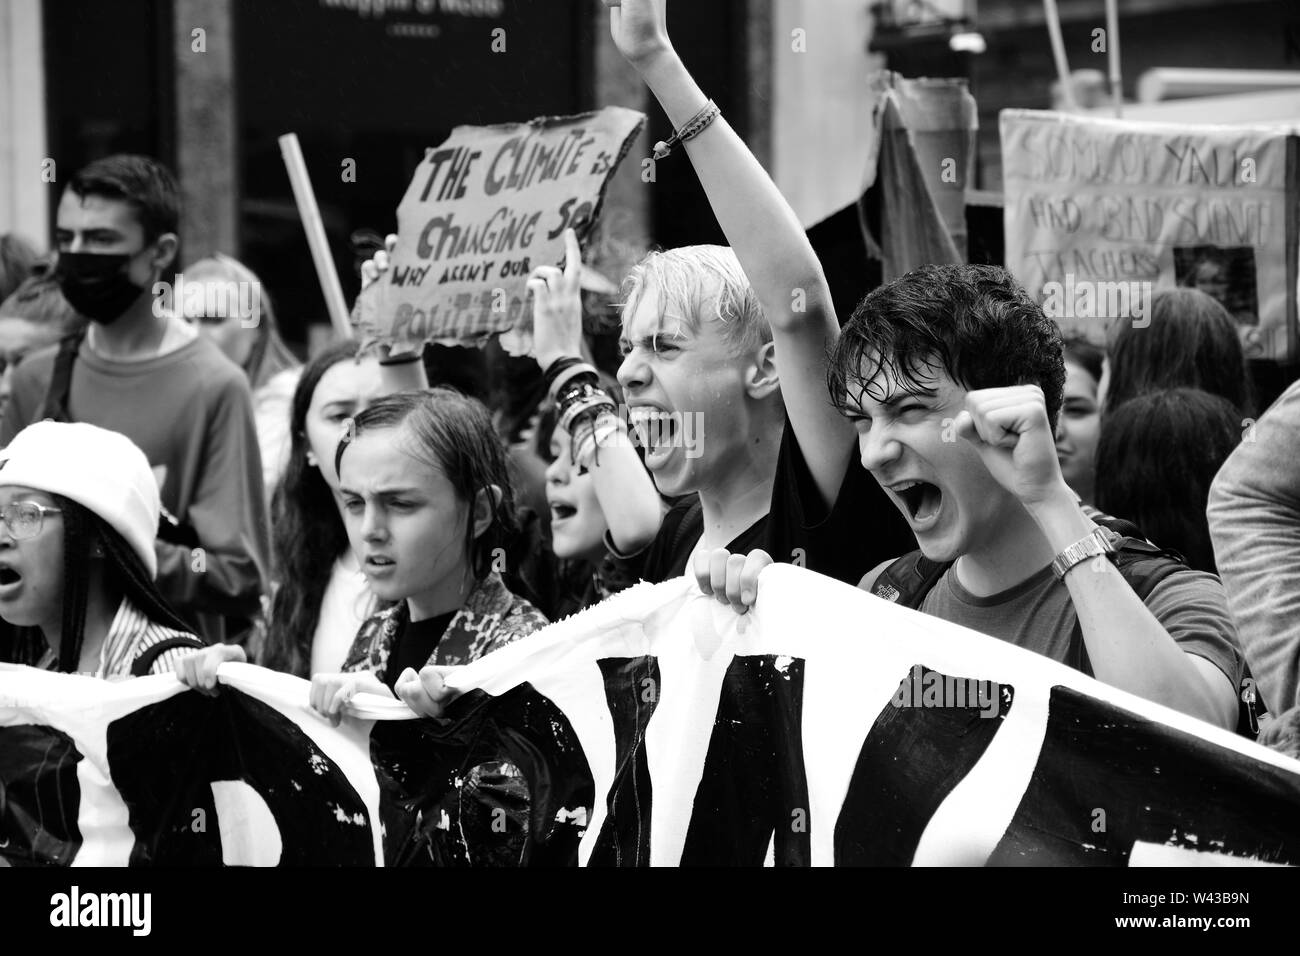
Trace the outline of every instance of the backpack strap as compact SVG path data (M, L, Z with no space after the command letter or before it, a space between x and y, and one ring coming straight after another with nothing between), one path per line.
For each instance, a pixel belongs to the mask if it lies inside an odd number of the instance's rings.
M1125 535L1115 541L1114 565L1144 604L1157 586L1171 575L1187 568L1180 555L1157 547L1140 538ZM1076 615L1066 663L1085 674L1094 676L1083 638L1082 631ZM1110 521L1098 521L1099 525L1115 531ZM1114 519L1116 525L1134 528L1130 523Z
M1258 739L1263 719L1271 717L1267 705L1260 692L1256 681L1251 673L1248 661L1245 661L1242 679L1238 689L1238 723L1235 732L1252 740Z
M918 611L925 597L945 572L952 566L952 562L941 563L932 561L924 556L921 550L917 549L895 560L879 574L872 588L872 593L881 598Z
M208 645L195 636L189 635L178 635L161 641L147 648L136 657L131 666L131 674L134 678L148 675L160 656L169 651L180 648L202 649Z
M68 404L73 366L81 344L85 336L84 328L66 336L60 340L59 349L54 361L50 383L41 407L34 421L50 419L60 422L71 422Z

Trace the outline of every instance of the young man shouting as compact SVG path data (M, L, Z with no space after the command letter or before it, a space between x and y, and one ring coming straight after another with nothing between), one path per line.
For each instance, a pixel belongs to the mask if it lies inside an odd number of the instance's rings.
M1221 585L1215 576L1182 568L1158 581L1144 601L1109 559L1115 538L1087 517L1061 475L1053 438L1062 400L1064 368L1059 330L1005 271L983 265L920 268L867 295L843 331L831 361L831 395L857 429L861 461L907 520L925 558L942 570L919 602L920 610L1065 662L1111 685L1231 730L1237 724L1237 690L1245 667ZM758 572L771 560L766 554L734 555L716 552L698 556L694 570L704 589L742 609L753 604ZM859 585L891 600L914 580L915 555L877 566Z

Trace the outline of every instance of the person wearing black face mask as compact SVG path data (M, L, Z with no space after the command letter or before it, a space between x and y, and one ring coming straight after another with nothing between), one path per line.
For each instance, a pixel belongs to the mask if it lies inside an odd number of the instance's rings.
M66 298L79 313L103 325L111 324L121 317L146 290L133 282L127 270L133 258L130 254L74 252L60 252L55 275Z
M137 218L133 203L94 193L79 194L70 186L59 204L56 238L59 251L54 273L66 300L97 327L88 333L91 348L108 359L137 360L160 355L194 338L194 329L161 307L151 290L175 261L178 244L176 232L169 230L151 236Z
M159 588L172 605L211 642L238 632L258 610L269 561L269 536L251 397L245 375L219 349L168 308L162 295L178 251L179 189L171 171L148 157L120 155L99 160L76 173L66 186L57 210L58 259L53 274L69 304L91 321L84 331L66 337L58 346L29 354L13 376L10 403L0 427L0 447L27 424L47 418L90 423L126 434L144 451L159 481L164 517L156 544Z

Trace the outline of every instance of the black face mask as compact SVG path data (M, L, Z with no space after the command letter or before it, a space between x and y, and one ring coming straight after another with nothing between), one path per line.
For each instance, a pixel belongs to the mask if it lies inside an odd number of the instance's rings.
M59 254L55 275L64 296L72 307L91 320L107 326L117 320L145 290L131 281L125 269L133 257L129 254L64 253Z

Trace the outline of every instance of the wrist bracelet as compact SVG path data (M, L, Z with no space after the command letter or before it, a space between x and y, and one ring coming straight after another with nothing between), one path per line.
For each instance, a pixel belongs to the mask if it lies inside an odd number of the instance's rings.
M571 439L571 462L587 469L599 464L599 450L603 447L609 447L617 441L616 437L622 430L622 422L611 409L602 408L574 423L575 434Z
M720 114L720 110L711 99L701 109L666 141L661 140L655 143L653 150L653 159L658 160L667 157L670 153L673 147L696 136L712 122Z
M576 378L585 375L591 375L591 384L598 382L598 374L596 369L585 362L578 360L562 368L548 388L548 397L553 401L559 401L558 397L563 389Z
M599 466L599 451L601 447L608 447L616 441L615 437L622 424L611 410L601 408L586 414L574 423L570 449L571 463L583 468L589 469L594 465Z
M601 391L581 398L567 405L562 412L558 424L560 428L572 435L576 423L581 415L606 408L612 412L615 407L611 399Z
M582 363L582 359L570 356L563 356L554 360L543 372L543 380L547 394L549 394L558 376L567 369Z

